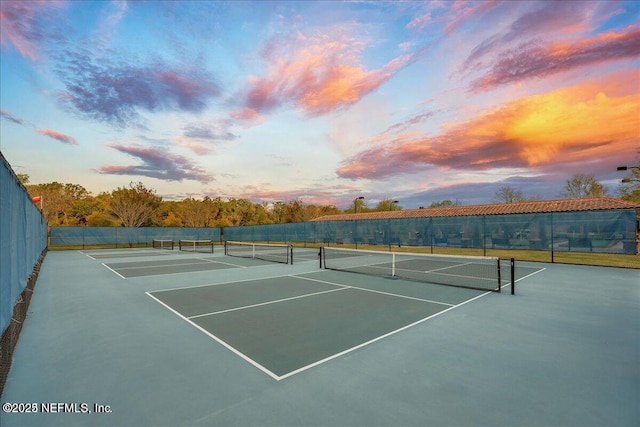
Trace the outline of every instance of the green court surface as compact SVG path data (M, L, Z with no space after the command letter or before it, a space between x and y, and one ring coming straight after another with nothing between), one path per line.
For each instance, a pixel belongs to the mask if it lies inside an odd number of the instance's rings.
M161 260L130 262L107 262L103 263L104 266L123 278L139 277L144 276L154 276L168 274L186 273L198 271L209 271L230 268L237 268L243 266L236 263L217 261L211 257L205 257L199 256L193 258L181 257L175 260Z
M49 252L43 265L2 398L2 404L29 403L38 413L0 413L1 426L516 426L640 426L640 334L640 274L638 270L535 263L516 263L516 295L481 291L319 269L317 250L295 249L293 265L224 256L217 248L214 254L145 249Z
M301 276L284 277L149 293L156 299L273 377L279 379L360 346L452 307L449 303L369 290Z

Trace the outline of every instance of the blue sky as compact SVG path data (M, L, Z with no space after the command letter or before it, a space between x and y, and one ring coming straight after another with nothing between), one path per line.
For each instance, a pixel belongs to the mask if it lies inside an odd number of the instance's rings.
M640 3L623 1L597 2L462 1L406 2L313 2L5 1L0 2L0 148L16 172L28 174L34 184L54 181L80 184L96 195L140 180L166 199L193 197L247 198L255 202L300 200L304 203L349 207L355 197L364 196L369 207L388 197L404 208L414 208L450 198L467 205L493 202L497 188L509 186L527 197L559 198L567 180L577 173L592 174L615 195L620 176L615 167L637 161L640 150Z

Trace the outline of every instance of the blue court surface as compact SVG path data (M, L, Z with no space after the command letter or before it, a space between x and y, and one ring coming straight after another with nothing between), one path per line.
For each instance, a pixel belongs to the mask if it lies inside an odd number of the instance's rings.
M49 252L44 262L2 398L1 426L577 426L640 426L640 274L638 270L522 262L516 264L516 295L492 292L320 269L317 249L294 248L293 265L226 256L218 246L213 254L161 249L121 249Z

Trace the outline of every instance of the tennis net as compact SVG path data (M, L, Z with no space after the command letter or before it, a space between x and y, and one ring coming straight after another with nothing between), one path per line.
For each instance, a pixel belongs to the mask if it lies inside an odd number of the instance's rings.
M225 241L225 254L229 256L258 259L273 262L289 264L293 264L293 245L266 243L256 243L233 241Z
M174 248L174 244L173 240L153 239L152 244L154 249L162 249L173 250Z
M214 253L214 244L212 240L179 240L179 250L182 251L196 252L205 253Z
M442 255L358 250L329 247L322 247L321 252L321 268L387 277L392 277L409 280L467 288L499 292L501 287L500 258L493 257Z

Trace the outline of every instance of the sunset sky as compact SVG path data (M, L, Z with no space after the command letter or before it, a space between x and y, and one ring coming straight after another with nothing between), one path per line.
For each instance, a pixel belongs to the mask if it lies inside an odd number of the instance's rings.
M29 174L31 184L56 182L80 184L95 195L140 181L167 200L195 197L247 198L254 202L292 201L348 208L359 195L373 208L381 199L396 199L407 210L447 199L467 205L493 202L500 187L509 186L528 198L559 199L567 180L578 173L593 174L615 197L622 174L615 166L637 164L640 154L640 1L481 1L386 2L288 1L278 2L148 1L0 1L0 149L16 173Z

